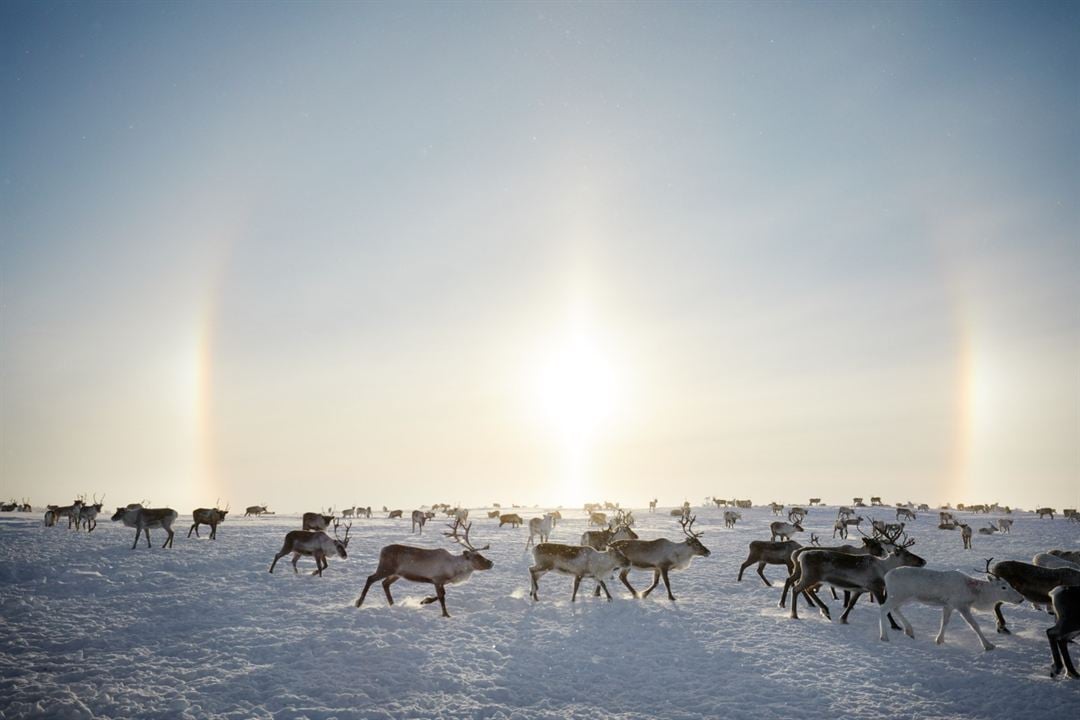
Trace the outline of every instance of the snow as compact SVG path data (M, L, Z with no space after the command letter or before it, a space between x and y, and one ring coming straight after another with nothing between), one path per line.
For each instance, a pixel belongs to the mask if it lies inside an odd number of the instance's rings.
M571 579L551 573L542 579L538 604L528 599L528 528L501 528L476 508L471 536L496 566L446 590L451 619L441 618L437 604L419 605L431 588L401 580L393 588L397 604L390 608L376 585L360 610L353 606L382 546L395 541L450 548L439 522L430 522L422 537L409 534L409 520L363 519L354 522L347 561L333 557L323 578L293 574L285 558L272 575L266 571L287 530L300 528L299 515L227 519L215 540L185 538L191 515L181 515L174 549L162 549L163 530L151 530L152 548L129 549L135 531L103 520L93 534L41 527L41 514L0 515L0 717L119 717L162 718L717 718L831 717L1008 718L1075 715L1080 709L1080 682L1049 678L1050 657L1045 631L1052 619L1029 605L1004 609L1014 635L995 635L992 614L975 615L998 649L984 653L970 629L954 616L944 646L933 645L941 610L913 603L904 610L916 628L914 641L895 631L889 644L878 641L876 605L860 603L847 626L828 622L804 605L801 621L776 607L784 568L765 569L777 586L769 590L749 568L742 583L734 581L751 539L767 539L773 516L766 507L746 510L735 529L724 529L721 510L700 508L696 519L712 555L671 576L677 603L668 601L661 587L646 600L633 600L620 582L609 584L616 600L595 599L586 580L577 603L569 602ZM1047 548L1080 548L1080 523L1017 514L1012 535L975 536L975 550L963 551L959 533L936 530L936 514L921 513L909 528L930 567L975 572L987 558L1027 560ZM640 536L680 538L678 524L666 511L636 510ZM813 508L798 539L829 538L836 508ZM566 511L550 540L576 543L587 524L584 512ZM652 575L635 571L630 580L644 588ZM310 573L315 562L305 557L300 570Z

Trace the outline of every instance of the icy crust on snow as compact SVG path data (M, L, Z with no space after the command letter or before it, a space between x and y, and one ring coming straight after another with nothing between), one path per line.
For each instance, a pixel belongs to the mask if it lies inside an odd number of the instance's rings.
M748 509L735 529L724 529L721 510L695 510L710 556L671 576L677 603L669 602L661 587L646 600L633 600L618 581L610 585L615 601L593 598L591 581L585 581L577 603L570 603L570 579L550 572L540 582L540 603L529 600L527 529L501 528L475 510L472 537L496 566L446 590L450 619L440 617L437 605L419 605L432 588L401 580L392 587L397 605L388 608L380 585L373 586L361 610L353 606L382 546L396 541L452 549L434 520L421 537L409 534L409 520L357 520L352 529L348 560L333 558L323 578L310 576L314 561L302 558L297 577L284 557L272 575L266 571L287 530L299 528L299 516L227 519L214 541L184 538L191 516L180 515L174 549L161 550L163 531L151 530L152 548L129 549L135 531L105 521L91 534L42 527L39 515L0 515L0 718L450 718L716 718L834 717L1007 718L1070 716L1080 712L1080 682L1049 679L1050 656L1045 631L1053 619L1028 605L1005 607L1012 636L995 635L992 614L976 614L997 649L984 654L971 630L954 616L944 646L933 645L941 611L916 604L904 609L916 627L913 641L894 631L888 644L879 642L876 605L860 603L847 626L829 622L803 604L798 622L776 607L784 568L770 565L765 572L778 587L767 589L750 567L741 583L734 581L751 539L768 539L769 509ZM975 550L963 551L959 533L935 529L936 514L921 513L909 528L929 567L974 572L987 558L1027 560L1046 548L1080 548L1080 523L1018 515L1011 535L974 536ZM676 520L666 512L635 511L641 537L681 537ZM805 543L813 530L828 544L836 508L813 508L798 539ZM576 544L587 523L583 512L567 511L550 540ZM645 588L652 575L635 570L630 581ZM869 513L892 521L892 511ZM966 520L979 527L986 515Z

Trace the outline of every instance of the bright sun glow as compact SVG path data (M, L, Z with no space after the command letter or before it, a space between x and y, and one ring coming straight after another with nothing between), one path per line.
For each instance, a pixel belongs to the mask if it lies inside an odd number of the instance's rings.
M574 333L555 350L542 358L535 385L536 405L546 426L558 440L564 468L559 496L566 502L576 504L591 493L592 454L598 439L611 428L620 398L617 369L601 349L594 336L583 330Z

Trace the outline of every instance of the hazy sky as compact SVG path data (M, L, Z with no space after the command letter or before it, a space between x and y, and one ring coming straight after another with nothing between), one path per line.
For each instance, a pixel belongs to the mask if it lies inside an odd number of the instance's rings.
M1080 504L1080 7L1077 3L649 4L73 3L0 3L0 495L57 503L79 492L108 492L108 505L146 498L184 510L216 500L297 510L322 506L581 502L590 498L670 505L711 495L791 502L882 495L887 501Z

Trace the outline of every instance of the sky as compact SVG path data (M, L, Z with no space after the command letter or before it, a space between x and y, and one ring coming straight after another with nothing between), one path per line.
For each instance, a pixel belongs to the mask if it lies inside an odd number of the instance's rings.
M712 496L792 503L879 495L888 501L1078 506L1080 499L1080 6L1075 3L5 3L0 17L0 494L44 504L105 491L110 505L141 500L184 510L217 502L297 511L329 506L574 505L590 500L673 505Z

